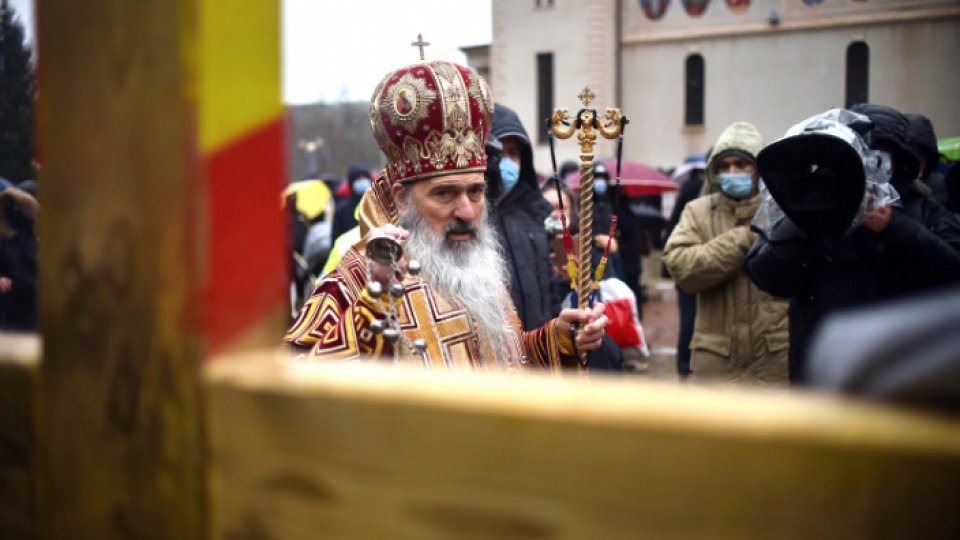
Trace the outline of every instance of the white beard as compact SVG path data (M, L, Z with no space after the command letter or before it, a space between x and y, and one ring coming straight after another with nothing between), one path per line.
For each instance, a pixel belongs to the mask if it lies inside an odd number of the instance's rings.
M506 267L496 231L489 225L486 210L481 217L481 223L475 230L476 237L469 240L453 242L446 241L445 234L435 235L415 210L413 201L409 201L404 212L399 217L397 224L411 232L404 248L407 258L419 261L422 265L421 277L436 293L461 305L476 324L480 342L489 346L499 358L483 359L485 365L495 365L511 357L506 347L510 340L506 335L510 326L507 311L510 307L507 297Z

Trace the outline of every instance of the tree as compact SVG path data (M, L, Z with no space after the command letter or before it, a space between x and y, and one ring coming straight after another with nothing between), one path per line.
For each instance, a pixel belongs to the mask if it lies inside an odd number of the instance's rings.
M34 137L34 110L36 90L33 74L33 60L30 48L24 43L24 28L7 0L0 0L0 175L15 183L36 177L32 164Z

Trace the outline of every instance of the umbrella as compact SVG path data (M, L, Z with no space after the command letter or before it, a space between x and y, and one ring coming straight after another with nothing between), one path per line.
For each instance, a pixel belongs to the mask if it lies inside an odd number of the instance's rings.
M660 230L666 227L668 221L658 208L642 203L630 203L629 208L634 219L641 229L650 231L653 230Z
M956 161L960 161L960 136L938 140L938 152L943 155L952 162Z
M671 175L671 179L679 184L681 184L689 179L691 171L698 170L705 170L707 164L702 160L697 161L688 161L677 167Z
M296 194L296 210L312 221L324 211L332 196L330 189L323 180L316 179L299 181L290 183L283 191L283 201L292 194Z
M678 191L679 185L668 177L651 166L639 162L623 160L621 164L621 185L625 196L635 197L657 195L667 191ZM565 181L573 191L579 191L580 177L579 169L565 176ZM611 158L600 161L607 168L611 175L611 184L615 183L616 165L616 160Z

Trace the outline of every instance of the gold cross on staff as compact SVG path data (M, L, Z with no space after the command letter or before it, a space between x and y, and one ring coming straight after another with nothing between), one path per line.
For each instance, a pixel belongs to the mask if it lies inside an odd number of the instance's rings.
M419 48L420 60L421 62L425 62L424 47L432 45L428 42L424 42L422 38L422 34L418 34L418 38L416 42L412 42L411 45Z
M581 100L585 108L589 106L589 103L596 97L589 88L590 87L585 87L577 97Z

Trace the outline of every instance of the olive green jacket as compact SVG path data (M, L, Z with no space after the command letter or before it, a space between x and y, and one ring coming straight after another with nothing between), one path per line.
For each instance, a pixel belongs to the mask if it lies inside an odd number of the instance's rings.
M760 195L738 201L720 193L716 185L716 164L713 158L726 149L736 148L755 156L762 145L759 134L750 124L738 123L727 129L715 145L709 162L704 189L708 194L692 201L685 207L678 224L666 243L663 260L676 282L684 291L697 296L697 313L694 334L690 343L692 376L695 380L717 380L768 384L787 383L788 322L787 317L788 301L768 294L755 286L743 269L745 256L756 236L748 227L760 203Z

